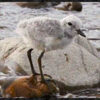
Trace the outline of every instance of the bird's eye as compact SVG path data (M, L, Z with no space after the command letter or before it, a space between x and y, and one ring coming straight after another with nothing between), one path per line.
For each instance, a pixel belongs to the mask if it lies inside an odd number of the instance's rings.
M72 23L70 22L67 23L69 24L67 25L72 26Z

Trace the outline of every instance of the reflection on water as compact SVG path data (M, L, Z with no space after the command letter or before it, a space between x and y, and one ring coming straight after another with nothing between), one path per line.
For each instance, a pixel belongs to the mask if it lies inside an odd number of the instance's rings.
M30 18L37 16L49 16L55 18L60 19L67 16L67 15L72 13L78 16L82 19L84 28L86 29L85 33L87 36L88 37L99 37L100 39L100 3L98 2L85 2L81 4L83 4L83 8L82 12L68 11L63 11L55 9L51 7L47 8L48 7L44 8L37 9L33 8L35 9L27 8L28 7L23 8L18 6L14 3L9 3L5 2L7 3L0 3L0 37L1 39L7 37L18 36L14 31L16 28L17 23L21 20ZM96 41L94 42L95 41L91 42L97 47L100 47L100 41ZM99 94L100 90L98 93ZM95 91L94 94L96 93ZM92 91L91 89L90 91ZM81 95L80 93L79 95Z

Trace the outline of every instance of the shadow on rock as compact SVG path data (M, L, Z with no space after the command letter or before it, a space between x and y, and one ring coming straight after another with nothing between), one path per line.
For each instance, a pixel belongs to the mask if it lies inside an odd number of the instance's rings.
M87 85L83 86L68 86L66 85L62 82L55 80L55 81L57 85L57 87L59 87L60 96L61 95L65 95L70 92L70 93L74 94L78 94L81 93L81 90L87 90L87 89L91 90L93 88L100 87L100 83L96 84L95 84L92 86Z

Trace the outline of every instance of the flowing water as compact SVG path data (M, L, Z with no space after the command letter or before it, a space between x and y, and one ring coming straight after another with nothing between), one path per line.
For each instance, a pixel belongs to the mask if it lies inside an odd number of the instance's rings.
M25 7L26 8L19 7L21 6L16 5L16 3L4 2L6 3L0 3L0 39L2 39L8 37L15 37L17 36L18 38L18 33L17 35L14 31L16 28L17 23L21 20L30 18L37 16L49 16L54 18L61 19L65 17L69 14L74 14L78 16L82 19L83 23L83 28L86 30L85 33L87 37L96 38L100 38L100 3L98 2L82 2L83 8L82 12L70 11L64 11L55 9L52 7L47 7L43 8L43 7L38 9L34 8L33 9ZM97 95L99 98L100 96L100 89L98 88L94 88L96 89L90 89L90 92L89 90L79 91L78 93L79 95L77 96L82 97L92 97L90 96L95 97ZM92 43L95 47L100 48L100 42L99 40L97 41L91 41Z

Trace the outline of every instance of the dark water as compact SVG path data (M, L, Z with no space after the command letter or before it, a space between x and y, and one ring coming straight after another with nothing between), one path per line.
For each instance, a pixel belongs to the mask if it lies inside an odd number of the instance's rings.
M100 38L100 2L86 2L82 3L83 7L83 11L82 12L68 11L63 11L52 8L54 7L49 7L37 9L33 8L35 9L27 8L28 7L23 8L18 6L14 3L11 3L7 2L5 3L0 3L0 39L8 37L15 37L19 35L14 32L14 31L16 28L17 23L21 20L30 18L37 16L48 16L53 17L59 19L66 17L68 14L72 13L78 16L82 19L83 23L83 28L86 29L85 33L87 36L88 37L96 37ZM80 91L75 94L75 97L100 97L100 89L98 88L93 89ZM100 48L100 41L91 41L95 47Z

